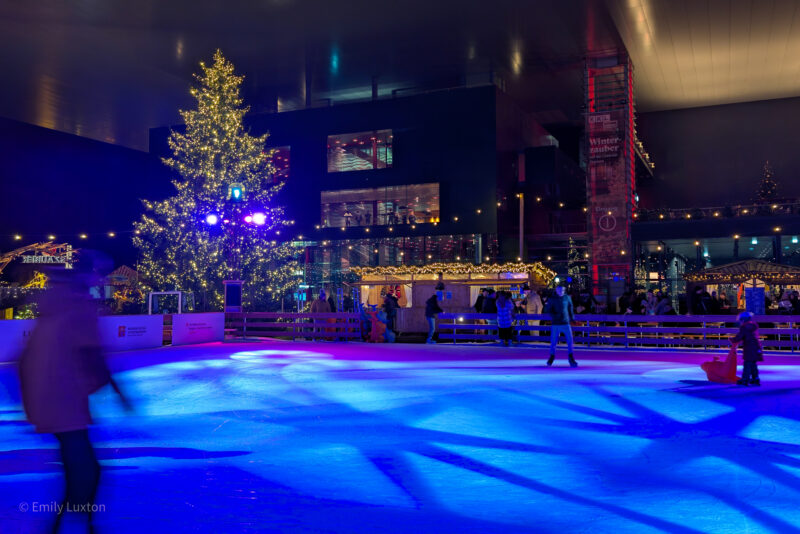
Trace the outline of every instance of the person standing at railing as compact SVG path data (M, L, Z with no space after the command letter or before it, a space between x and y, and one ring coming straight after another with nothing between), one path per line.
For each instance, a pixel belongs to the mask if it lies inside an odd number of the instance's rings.
M435 288L436 291L426 302L425 316L429 326L429 331L426 343L429 344L435 344L434 336L436 332L436 319L438 314L444 311L439 305L439 296L438 292L444 291L445 286L442 282L438 282Z
M397 311L399 308L399 300L395 295L393 289L389 289L384 299L383 310L385 312L387 319L387 328L393 332L396 337L399 334L396 323L397 319Z
M496 299L495 290L491 288L487 288L486 294L483 301L482 306L482 313L490 315L490 318L487 319L487 323L490 325L496 325L497 321L496 317L497 311ZM489 333L491 334L495 333L490 331Z
M652 291L648 290L645 298L642 303L642 315L655 315L657 304L657 299Z
M512 335L513 326L514 305L509 292L503 291L499 291L496 299L497 317L497 321L499 333L499 338L502 345L506 346L510 346Z
M565 294L565 288L559 285L556 289L555 294L550 296L547 300L545 307L545 313L550 315L551 321L551 333L550 356L547 362L548 367L552 365L554 361L556 348L561 334L564 334L567 343L569 363L571 367L577 367L578 365L573 355L573 340L571 324L575 319L573 305L570 297Z
M732 344L742 343L743 368L742 377L736 384L745 386L749 385L760 386L760 382L757 364L758 361L763 361L763 352L758 331L758 325L753 321L753 317L751 313L746 311L739 314L737 318L740 326L739 331L731 340Z
M543 308L543 304L542 299L538 291L531 291L526 298L527 300L526 313L536 315L542 314ZM531 325L540 326L540 320L536 319L530 322ZM538 329L535 335L539 334Z
M324 289L321 289L318 298L312 302L310 310L312 314L325 313L330 313L330 306ZM326 329L323 328L315 327L314 332L322 332ZM311 321L315 324L320 321L325 321L314 317ZM318 339L315 336L314 340Z

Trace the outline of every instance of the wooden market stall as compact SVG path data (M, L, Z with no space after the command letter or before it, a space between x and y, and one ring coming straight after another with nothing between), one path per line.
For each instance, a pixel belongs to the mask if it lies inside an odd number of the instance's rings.
M744 309L744 289L748 287L764 287L767 294L771 294L779 299L784 291L800 289L800 268L788 265L778 264L756 259L748 259L720 266L712 267L684 275L684 279L689 283L695 286L703 286L708 291L724 292L730 301L740 309Z
M398 330L405 333L419 333L428 331L424 313L426 300L436 292L435 287L439 281L445 284L441 306L447 313L467 313L476 311L472 308L482 287L509 290L516 295L526 282L532 289L548 287L557 274L540 263L471 264L470 263L436 263L425 265L362 267L353 267L351 271L361 279L351 285L358 286L362 305L380 307L389 289L399 293Z

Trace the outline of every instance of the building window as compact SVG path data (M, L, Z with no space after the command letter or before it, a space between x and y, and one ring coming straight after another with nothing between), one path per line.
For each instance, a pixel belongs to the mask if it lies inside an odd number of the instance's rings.
M354 189L331 191L322 191L321 196L321 208L322 226L328 227L372 226L377 225L387 226L406 224L430 223L439 221L439 183L430 183L363 189Z
M327 147L327 160L328 172L342 172L363 170L382 169L392 167L392 130L377 130L374 131L351 133L328 136Z
M267 149L267 154L271 154L271 163L275 170L273 178L275 182L283 182L287 180L289 176L290 166L290 146L281 146L279 147L272 147Z

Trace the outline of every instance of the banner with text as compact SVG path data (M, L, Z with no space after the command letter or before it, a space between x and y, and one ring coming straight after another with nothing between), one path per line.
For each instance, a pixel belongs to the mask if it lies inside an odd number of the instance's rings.
M120 351L159 347L163 346L163 317L159 315L121 315L119 316L104 316L99 318L99 327L102 344L109 351Z
M624 254L629 254L630 221L628 207L632 193L628 166L626 160L626 110L615 110L588 114L589 165L588 182L590 217L589 224L592 260L594 265L626 263Z
M172 316L172 345L178 345L222 341L224 337L224 313L194 313L190 314L176 314Z

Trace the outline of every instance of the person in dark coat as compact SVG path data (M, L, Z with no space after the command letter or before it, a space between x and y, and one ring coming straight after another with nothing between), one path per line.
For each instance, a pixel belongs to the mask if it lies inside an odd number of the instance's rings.
M336 300L333 295L333 294L332 290L330 295L329 295L327 300L330 308L330 312L335 313L337 312Z
M744 311L737 318L740 326L739 331L731 340L732 345L741 343L743 359L743 368L742 377L736 384L747 386L748 385L760 386L760 382L757 364L758 361L763 361L763 353L758 331L758 326L752 319L752 313Z
M514 310L514 306L510 292L504 291L499 291L496 299L497 317L497 321L501 345L510 346L513 332Z
M497 325L497 320L496 315L497 311L495 290L491 288L487 288L483 299L481 313L490 315L486 320L487 325ZM493 329L488 329L485 333L493 335L497 332Z
M393 290L389 290L384 300L383 308L387 318L387 328L391 330L396 335L398 334L396 324L397 311L399 307L399 301L394 294Z
M439 305L438 293L434 293L426 302L425 316L429 326L429 331L427 341L428 344L435 344L434 336L436 332L436 316L444 311ZM436 291L443 291L445 287L443 283L439 282L436 286Z
M482 313L483 306L483 302L485 298L487 291L485 288L481 288L480 293L477 298L473 307L477 313Z
M548 367L553 364L555 357L555 352L561 333L565 336L567 341L569 362L571 367L577 367L578 365L573 355L573 339L571 327L571 322L575 320L572 299L566 294L564 286L558 286L554 295L547 299L544 312L550 315L551 319L551 333L550 356L547 362Z
M347 312L350 313L355 311L354 306L354 302L350 294L348 293L343 296L343 312Z

